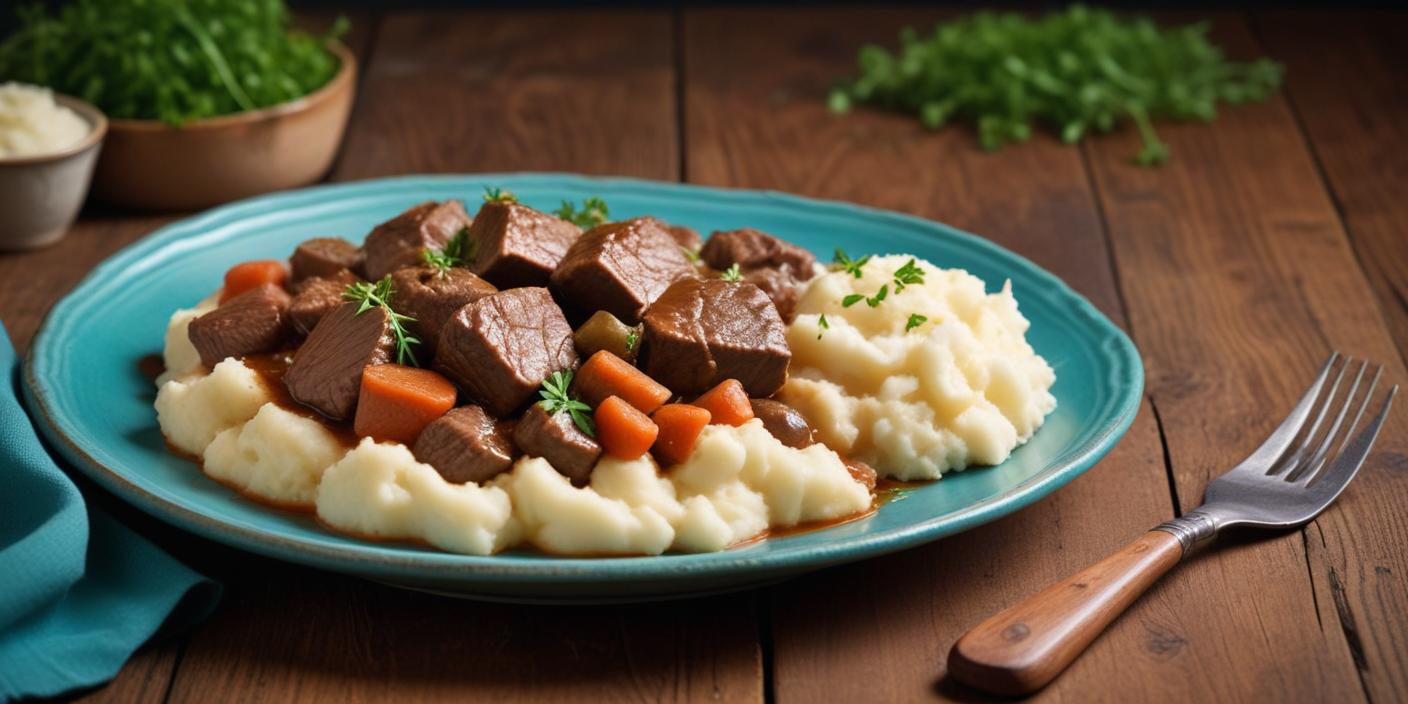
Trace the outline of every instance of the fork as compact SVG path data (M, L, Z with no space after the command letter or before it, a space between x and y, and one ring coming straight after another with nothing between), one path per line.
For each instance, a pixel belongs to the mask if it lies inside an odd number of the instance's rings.
M1235 527L1287 529L1305 524L1326 509L1341 493L1362 466L1386 418L1398 387L1389 388L1378 410L1358 434L1354 434L1374 396L1383 368L1364 360L1351 372L1355 360L1334 353L1287 417L1250 457L1208 484L1202 506L1159 525L1114 554L982 622L958 640L948 656L948 672L955 680L984 691L1013 695L1035 692L1056 677L1120 614L1164 574L1181 561L1212 542L1224 529Z

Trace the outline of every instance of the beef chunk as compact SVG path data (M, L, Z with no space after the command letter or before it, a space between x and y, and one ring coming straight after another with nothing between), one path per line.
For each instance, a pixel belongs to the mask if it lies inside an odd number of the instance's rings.
M361 280L350 271L343 269L327 277L311 277L300 282L297 293L293 297L289 307L289 314L295 332L302 337L308 335L323 317L343 303L342 295L349 285Z
M413 452L417 459L434 467L447 481L460 484L487 481L511 468L518 451L512 440L512 430L508 424L497 421L479 406L469 405L453 409L425 427L414 443Z
M189 339L198 352L204 365L211 368L227 357L238 357L275 351L286 341L289 328L288 310L290 298L282 288L272 284L265 284L227 300L216 309L192 320L188 328Z
M514 442L525 454L546 459L557 471L570 479L575 486L585 486L588 482L592 469L602 452L600 445L577 427L567 412L550 414L539 404L534 403L523 416L514 430Z
M303 242L297 247L290 258L290 283L295 284L314 277L329 278L344 270L355 272L361 271L363 264L363 254L361 249L343 239L337 238L315 238Z
M751 399L750 403L755 417L761 419L766 430L783 444L796 449L802 449L816 443L813 430L801 413L786 404L771 399Z
M869 491L874 493L878 480L878 473L874 468L865 463L855 459L843 458L843 461L848 471L855 480L866 486Z
M547 286L550 275L582 231L575 224L517 203L497 201L484 204L476 216L469 237L475 252L470 270L502 289L531 286Z
M669 234L653 218L638 218L601 225L585 233L573 244L551 277L553 289L584 314L604 309L629 325L637 323L645 309L674 282L693 273L694 269Z
M701 250L700 257L711 267L722 270L738 263L744 280L755 284L771 298L783 320L789 323L795 316L795 307L802 294L803 284L813 278L815 259L807 250L755 229L747 228L738 230L714 233Z
M435 367L458 385L462 392L497 417L506 417L529 402L544 380L555 371L576 368L578 361L569 324L545 287L527 287L506 290L486 296L459 309L442 328L435 355Z
M292 398L334 420L345 420L353 417L359 396L362 371L366 366L390 362L395 343L389 313L382 307L373 307L357 314L358 303L348 302L340 305L320 320L296 353L284 379Z
M770 299L754 284L713 279L686 278L672 285L645 313L642 349L643 371L679 395L691 396L702 393L726 379L737 378L751 397L769 397L785 382L791 354L785 339L783 323Z
M671 224L652 217L656 224L666 231L676 243L679 246L692 252L698 252L702 244L702 238L696 230L685 226Z
M471 220L459 200L448 200L442 203L428 202L417 205L394 218L376 227L367 237L363 247L365 251L365 272L369 280L376 281L402 267L419 265L422 261L422 252L427 248L442 249L459 230L471 226Z
M398 312L415 318L415 322L410 324L421 341L424 349L435 351L442 326L462 307L497 291L495 287L464 268L450 268L442 274L431 266L399 268L393 275L393 306Z

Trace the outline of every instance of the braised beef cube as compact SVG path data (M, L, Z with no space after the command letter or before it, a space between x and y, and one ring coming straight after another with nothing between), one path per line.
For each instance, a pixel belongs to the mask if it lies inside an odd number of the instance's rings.
M278 350L287 339L289 328L288 310L290 298L281 287L271 284L265 284L227 300L215 309L192 320L188 328L188 338L199 354L203 364L211 368L228 357L241 357Z
M848 471L855 480L866 486L867 490L873 493L875 491L878 479L878 473L874 468L865 463L855 459L843 458L844 463Z
M670 235L677 245L692 252L698 252L702 245L702 239L697 231L686 226L676 225L662 221L657 218L651 218Z
M535 403L523 416L514 430L514 442L524 454L545 459L560 473L567 477L577 486L586 486L593 468L602 452L600 445L578 428L568 412L549 413L539 404Z
M816 443L813 430L803 415L787 404L769 399L751 399L750 403L755 417L761 419L765 429L785 446L802 449Z
M440 204L432 201L417 205L394 218L376 227L367 237L363 247L365 254L365 272L369 280L376 281L402 267L420 265L425 248L442 249L456 233L472 224L460 200L448 200Z
M321 319L344 302L342 296L348 286L360 280L356 275L344 268L327 277L313 277L301 281L288 308L293 328L299 336L307 336Z
M477 405L468 405L451 410L425 427L415 441L412 451L418 460L432 466L448 481L454 483L484 482L510 469L518 451L512 440L512 430L508 424L498 421Z
M784 325L771 300L754 284L717 279L686 278L674 284L650 306L644 317L641 369L679 395L690 396L702 393L728 378L738 379L751 397L769 397L784 384L791 355L785 338Z
M395 345L390 315L384 308L377 306L358 313L359 303L349 302L340 305L320 320L297 351L283 379L292 398L334 420L345 420L353 417L359 397L362 372L365 367L390 362Z
M707 264L715 269L724 270L736 263L744 270L760 267L788 268L803 280L811 279L815 258L811 253L800 247L750 227L737 230L713 233L700 251L700 256Z
M604 309L630 326L638 322L642 314L673 282L693 274L694 269L673 239L652 217L629 220L601 225L585 233L573 244L551 277L553 289L575 308L586 313Z
M329 278L344 270L359 272L363 266L363 254L361 249L347 241L339 238L314 238L299 244L290 258L290 283L295 284L314 277Z
M787 268L762 267L750 270L743 274L742 279L759 287L772 301L783 321L790 324L795 317L796 307L806 287L806 279L799 280L791 274Z
M393 307L399 312L415 319L410 325L426 350L435 350L442 327L462 306L496 292L497 288L466 269L453 267L442 272L430 266L400 268L392 275Z
M435 352L435 367L456 383L462 392L497 417L507 417L534 398L541 383L554 372L577 367L578 359L573 343L571 327L547 290L540 287L525 287L501 291L484 297L459 309L442 328Z
M550 275L582 231L575 224L517 203L497 201L485 203L476 216L469 235L474 251L470 270L501 289L532 286L547 286Z

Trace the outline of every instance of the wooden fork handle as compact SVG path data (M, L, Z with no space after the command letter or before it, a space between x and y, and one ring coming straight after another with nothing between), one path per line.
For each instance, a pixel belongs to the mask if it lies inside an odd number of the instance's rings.
M1013 695L1031 693L1053 680L1121 613L1164 574L1180 561L1183 550L1177 538L1166 532L1153 529L1116 553L986 620L959 639L949 654L948 671L957 681L988 692Z

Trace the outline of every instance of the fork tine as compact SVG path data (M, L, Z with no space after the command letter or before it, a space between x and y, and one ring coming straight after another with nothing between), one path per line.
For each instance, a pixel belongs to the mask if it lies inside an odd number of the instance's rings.
M1391 387L1378 412L1366 427L1352 441L1348 441L1345 447L1334 460L1322 478L1307 490L1322 509L1336 498L1354 477L1363 464L1376 440L1398 390L1398 386Z
M1342 439L1339 435L1339 431L1350 410L1355 404L1355 397L1369 363L1366 358L1360 365L1353 382L1341 403L1339 412L1315 452L1301 466L1291 469L1285 480L1308 484L1326 463L1331 450L1338 441L1342 450L1347 438L1351 436L1358 421L1372 399L1378 380L1382 373L1382 366L1377 367L1363 400L1359 402L1354 420L1346 430Z
M1254 464L1261 467L1274 467L1278 459L1282 458L1305 424L1307 419L1312 411L1333 366L1340 357L1339 352L1333 352L1323 365L1317 377L1299 400L1290 413L1269 437L1242 464Z

